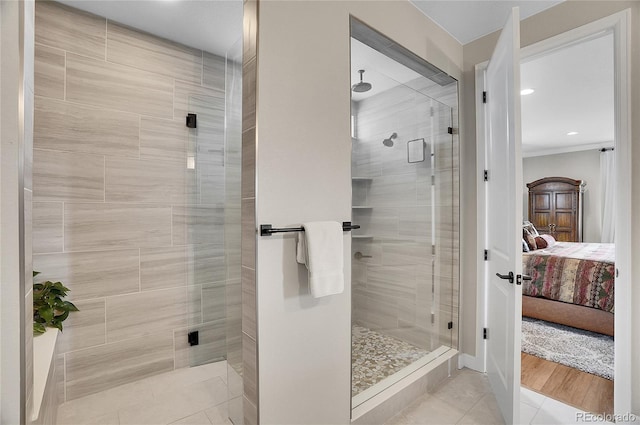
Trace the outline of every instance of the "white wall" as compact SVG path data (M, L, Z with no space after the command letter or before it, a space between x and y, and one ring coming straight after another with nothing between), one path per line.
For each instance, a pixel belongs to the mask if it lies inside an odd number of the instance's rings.
M351 216L350 59L349 19L351 14L457 78L462 64L462 48L456 41L406 1L380 2L263 1L259 3L257 107L257 225L268 223L278 226L288 226L314 220L349 220ZM343 294L315 300L309 295L306 269L295 262L295 235L258 237L257 272L259 395L260 423L265 424L348 424L350 415L351 321L350 270L350 238L344 234L346 288Z
M528 189L526 184L545 177L566 177L586 182L583 204L583 242L601 242L601 201L600 152L594 148L590 150L525 158L523 160L523 213L524 219L528 219ZM539 229L541 233L546 229Z

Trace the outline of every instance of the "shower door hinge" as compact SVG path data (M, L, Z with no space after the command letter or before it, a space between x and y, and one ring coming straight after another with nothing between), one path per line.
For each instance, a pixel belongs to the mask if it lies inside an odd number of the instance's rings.
M448 134L451 134L452 136L453 132L453 128L452 127L448 127Z
M488 254L489 254L487 249L485 249L484 252L484 261L488 261Z
M432 255L435 255L436 253L436 246L434 245L432 245Z
M447 329L453 329L453 323L451 320L449 323L448 321Z
M484 170L484 181L488 181L488 170Z
M186 117L186 126L189 128L197 128L197 115L192 113L188 113Z
M487 92L485 91L483 91L483 97L482 95L483 104L486 104L487 102Z
M487 328L483 328L483 339L488 339L488 330Z
M435 177L433 174L431 177L431 185L434 186L435 186Z
M430 116L433 117L434 115L434 108L432 107L430 107Z
M190 346L194 346L199 345L199 332L197 331L193 331L188 333L188 342Z

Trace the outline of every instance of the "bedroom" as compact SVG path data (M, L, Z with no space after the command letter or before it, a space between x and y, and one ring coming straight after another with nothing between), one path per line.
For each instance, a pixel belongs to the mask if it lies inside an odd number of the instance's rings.
M613 35L604 33L521 63L523 183L523 220L534 223L535 229L527 226L533 237L526 243L523 229L523 255L523 272L534 279L523 283L523 322L522 385L533 391L594 413L611 413L613 409L613 324L614 222L613 201L614 181L614 94ZM534 238L536 232L554 237ZM587 340L578 339L588 332Z

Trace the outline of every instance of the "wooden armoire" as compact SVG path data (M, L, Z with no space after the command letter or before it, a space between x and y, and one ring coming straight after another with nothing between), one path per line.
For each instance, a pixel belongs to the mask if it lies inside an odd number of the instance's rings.
M551 234L557 241L576 242L582 242L583 238L582 222L583 218L583 198L586 182L563 177L547 177L527 184L529 192L529 219L540 233Z

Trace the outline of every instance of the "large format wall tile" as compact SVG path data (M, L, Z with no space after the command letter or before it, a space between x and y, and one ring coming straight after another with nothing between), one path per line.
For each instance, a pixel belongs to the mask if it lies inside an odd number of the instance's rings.
M101 155L116 156L138 157L139 151L138 141L139 127L139 117L126 113L73 104L66 102L37 97L35 105L34 148L89 153Z
M175 86L174 109L174 119L183 120L189 112L198 114L198 126L210 127L223 125L225 100L223 91L178 80L175 80Z
M98 250L107 248L152 247L169 246L171 242L171 208L164 206L136 205L132 204L110 204L66 203L64 214L64 242L66 251L89 250Z
M223 57L206 52L203 52L203 73L202 84L223 91L225 90L225 81L226 67L225 58Z
M220 208L199 206L174 206L172 215L173 225L173 244L177 245L211 243L215 243L222 244L224 239L224 209Z
M256 317L256 297L255 270L244 267L242 267L242 278L241 282L242 288L242 331L252 338L257 338Z
M187 326L187 306L186 291L184 287L142 292L125 296L110 297L106 299L106 317L107 341L112 342L135 338L145 337L164 330Z
M70 101L139 114L169 118L173 116L172 110L173 102L173 80L166 77L129 67L88 58L72 54L67 54L67 62L66 99Z
M189 283L199 285L225 281L226 277L225 253L223 244L220 243L216 244L194 244L187 247L189 262L188 266L190 276ZM222 231L221 226L218 230Z
M104 59L105 55L105 43L106 19L97 16L64 6L56 2L50 1L37 1L35 11L35 42L86 56Z
M40 45L35 45L35 54L34 87L36 96L43 96L60 99L64 99L65 87L65 52L60 50Z
M157 248L142 248L140 251L140 281L141 291L149 290L185 286L187 282L187 253L184 246L177 247Z
M33 202L32 206L33 220L32 236L33 244L33 253L63 252L63 202Z
M64 353L103 344L106 342L105 321L105 302L103 298L99 300L73 301L77 308L78 306L79 311L71 313L64 323L64 330L60 335L60 351Z
M253 404L257 404L258 398L258 386L257 363L257 345L255 340L243 333L242 345L243 359L243 372L244 394Z
M184 122L180 121L157 119L149 117L142 117L140 120L140 155L141 159L147 159L170 160L178 162L186 167L186 160L188 135L187 128Z
M203 66L202 59L202 51L153 36L113 22L109 21L107 25L107 61L126 65L159 74L197 83L201 83ZM221 74L224 76L224 67Z
M133 159L107 159L105 173L105 189L107 202L170 203L184 204L190 202L186 196L189 190L196 191L195 187L189 188L185 186L185 165L173 162L148 161Z
M34 149L34 171L33 176L34 198L39 201L104 201L104 158L100 156L84 154L39 150L41 149Z
M124 250L46 254L34 256L34 267L42 273L39 277L54 281L61 281L70 288L69 298L73 300L88 299L137 292L139 288L139 255L137 249Z
M156 374L173 370L174 366L173 353L173 332L168 330L158 334L149 335L142 340L134 339L95 347L66 354L65 365L67 387L66 392L67 400L71 400L124 384L142 379Z

